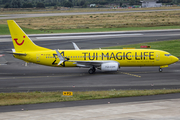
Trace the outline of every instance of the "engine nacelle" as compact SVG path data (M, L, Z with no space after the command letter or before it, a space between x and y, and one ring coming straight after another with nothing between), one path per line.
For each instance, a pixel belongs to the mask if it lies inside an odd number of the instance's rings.
M113 62L115 63L111 62L113 63L105 63L101 64L101 70L104 71L118 71L119 65L120 64Z

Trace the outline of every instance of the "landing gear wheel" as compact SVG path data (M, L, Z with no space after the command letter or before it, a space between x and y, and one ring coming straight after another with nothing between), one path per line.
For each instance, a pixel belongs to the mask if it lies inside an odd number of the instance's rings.
M95 73L96 69L95 67L91 68L90 68L88 72L90 74L91 74Z
M93 74L95 71L93 69L89 69L88 73L91 74Z
M161 68L159 68L159 72L162 72L164 70Z

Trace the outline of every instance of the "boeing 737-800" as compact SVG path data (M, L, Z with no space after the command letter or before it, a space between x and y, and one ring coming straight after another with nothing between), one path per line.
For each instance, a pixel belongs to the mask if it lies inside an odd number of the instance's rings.
M179 59L176 57L165 51L152 49L102 49L88 50L90 49L84 50L80 50L77 45L73 43L75 50L54 50L38 46L35 44L33 42L17 24L16 22L12 20L8 20L7 22L8 24L12 39L14 47L13 52L14 57L25 61L43 65L51 66L56 67L77 67L90 68L88 72L91 73L89 74L95 73L96 69L99 69L103 71L118 71L120 67L127 67L150 66L159 66L159 71L162 72L162 68L167 67L171 64L177 62Z

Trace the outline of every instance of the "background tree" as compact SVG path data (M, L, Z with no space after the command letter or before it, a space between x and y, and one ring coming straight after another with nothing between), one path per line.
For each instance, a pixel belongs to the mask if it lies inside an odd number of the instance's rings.
M10 8L10 4L8 3L6 3L4 7L5 8Z
M129 5L133 6L131 5L136 5L140 4L140 0L131 0L129 1Z
M24 3L22 7L25 8L33 8L33 7L32 3Z
M87 4L85 0L81 0L80 5L80 6L85 7L87 7Z
M1 7L2 6L3 6L7 8L7 7L18 8L23 7L23 8L27 6L28 3L30 3L32 4L32 6L29 4L28 7L36 6L37 6L38 3L43 3L44 5L45 6L41 5L43 6L38 5L38 7L43 8L46 6L60 6L71 7L76 6L87 7L88 4L107 5L105 4L113 5L111 4L116 5L118 5L122 7L122 6L127 5L127 6L129 5L133 6L131 5L141 5L140 0L0 0ZM179 4L180 2L180 0L161 0L157 1L160 3L171 4L169 3L174 4Z
M12 0L10 4L10 7L13 8L21 8L22 6L22 1L20 0Z
M36 8L45 8L45 7L44 3L39 3L41 2L37 3Z
M119 6L122 7L122 4L124 3L120 2Z
M10 0L2 0L2 4L10 3L12 1Z
M71 2L67 1L64 3L64 7L73 7L73 4Z

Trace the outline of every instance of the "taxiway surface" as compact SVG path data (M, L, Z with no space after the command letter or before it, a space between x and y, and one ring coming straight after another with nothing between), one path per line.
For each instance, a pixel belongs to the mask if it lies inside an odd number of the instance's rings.
M85 91L100 90L123 89L167 89L180 88L180 63L173 64L167 68L164 68L164 72L160 73L159 74L158 67L143 67L145 68L135 67L121 68L121 70L117 72L109 73L98 71L95 74L91 75L87 73L88 69L78 68L55 68L31 64L25 67L23 64L12 64L0 66L0 92L18 92L41 91L68 91L66 90L75 91Z
M168 67L161 73L158 72L158 67L126 67L120 69L120 71L111 73L104 73L98 70L96 74L90 75L87 72L88 69L72 68L56 68L38 65L30 63L26 66L24 62L13 58L12 55L6 55L2 57L6 60L7 65L3 64L0 65L0 92L17 92L40 91L65 91L63 90L78 91L103 90L120 89L163 89L180 88L180 64L179 62ZM11 119L25 119L23 120L40 119L48 120L59 119L63 120L72 119L77 119L78 120L83 119L90 120L94 119L119 120L127 120L131 119L138 120L170 120L168 119L178 120L180 116L179 115L180 106L179 99L180 94L167 94L169 95L164 95L140 97L135 97L111 99L85 101L67 102L29 105L7 106L0 106L0 119L6 120ZM156 41L180 39L179 30L169 30L167 31L150 31L126 32L91 34L51 35L37 35L39 36L32 35L31 37L36 44L45 47L53 49L73 49L72 42L76 42L81 49L85 49L120 45ZM14 47L9 36L0 36L0 51L9 50ZM39 39L39 37L44 37L44 39ZM75 36L73 37L67 38L70 36Z
M101 90L118 89L151 89L174 88L180 88L180 84L179 80L180 76L180 63L178 63L171 65L167 68L166 67L162 73L158 73L158 67L133 67L121 68L120 71L112 73L105 73L98 70L96 74L90 75L87 73L88 69L80 68L57 68L38 65L30 63L26 66L24 62L16 59L11 56L13 55L7 55L3 56L7 61L7 65L0 65L0 92L17 92L24 91L22 92L33 91L61 91L65 90L78 91ZM82 49L96 48L101 47L113 46L138 43L155 41L159 41L176 39L180 38L179 30L161 30L157 31L143 31L117 32L94 33L72 34L67 34L45 35L31 35L32 40L38 45L49 48L54 49L73 49L72 42L76 42L78 46ZM13 46L11 42L10 36L2 36L1 39L0 50L10 50ZM69 36L75 36L70 38ZM6 40L9 42L4 42Z

